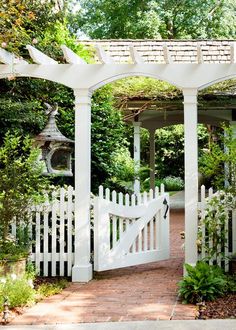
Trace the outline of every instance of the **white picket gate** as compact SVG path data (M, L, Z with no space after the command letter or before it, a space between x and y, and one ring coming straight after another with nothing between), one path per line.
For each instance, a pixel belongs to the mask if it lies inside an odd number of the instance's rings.
M229 263L227 259L231 255L236 252L236 210L226 209L225 212L226 212L227 220L224 227L218 225L218 231L224 231L227 240L225 246L218 246L218 252L222 252L226 258L223 259L218 253L218 255L209 259L207 252L205 246L209 246L209 247L213 246L213 242L208 238L207 229L204 224L200 225L200 229L202 233L202 238L201 245L199 253L199 259L208 259L210 264L217 264L222 267L227 271L229 270ZM201 186L201 190L200 201L198 205L199 211L199 218L200 224L202 219L203 219L205 215L206 205L206 198L212 198L214 195L212 187L206 192L205 186Z
M36 270L43 276L71 276L71 272L74 258L74 192L73 187L70 186L66 189L62 188L56 192L52 193L51 198L42 205L34 207L31 213L31 220L30 231L32 242L30 257L30 260L35 263Z
M157 187L155 193L151 190L147 193L129 196L128 194L124 195L121 193L117 194L114 190L111 194L109 189L105 189L105 197L103 187L99 186L99 196L95 198L94 209L94 270L100 271L124 267L162 260L169 258L169 198L168 194L164 193L164 186L159 192Z

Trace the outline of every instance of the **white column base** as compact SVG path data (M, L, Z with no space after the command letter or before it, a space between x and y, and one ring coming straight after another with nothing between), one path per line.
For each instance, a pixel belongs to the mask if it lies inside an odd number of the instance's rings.
M93 274L92 268L92 264L89 264L85 266L75 265L73 266L72 271L72 282L89 282L92 278L92 272Z

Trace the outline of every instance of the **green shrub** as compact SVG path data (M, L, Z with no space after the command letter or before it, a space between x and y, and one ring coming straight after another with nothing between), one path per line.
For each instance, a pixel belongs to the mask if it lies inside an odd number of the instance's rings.
M65 279L59 279L59 280L53 283L44 283L40 285L37 291L40 297L47 297L56 294L60 293L63 289L67 287L68 283L69 282Z
M167 176L169 177L164 178L163 181L164 186L166 191L179 191L183 189L184 187L184 181L179 177Z
M31 281L26 277L16 278L13 273L12 275L0 280L0 312L1 310L2 312L3 308L4 299L7 299L9 303L9 307L11 308L23 306L29 304L30 302L34 302L35 298L35 291L32 286L32 281Z
M227 279L222 270L217 266L212 266L202 261L198 261L195 267L187 264L185 266L188 274L184 278L183 280L179 282L179 293L184 303L194 303L202 301L213 300L218 296L223 295L227 290Z

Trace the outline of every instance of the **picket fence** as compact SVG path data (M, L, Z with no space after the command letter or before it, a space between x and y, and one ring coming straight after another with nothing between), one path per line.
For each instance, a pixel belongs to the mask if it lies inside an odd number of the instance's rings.
M206 207L206 198L211 199L214 195L213 189L211 188L207 191L204 185L201 187L200 200L198 205L199 211L199 228L202 233L202 237L199 252L199 258L200 260L204 259L209 260L209 264L216 264L225 269L225 272L229 270L229 258L232 254L236 253L236 210L228 209L225 210L226 216L227 216L227 220L224 226L220 225L218 227L218 235L223 230L226 240L225 244L222 244L222 246L219 244L217 248L218 254L210 258L207 253L207 248L213 246L213 241L209 239L207 229L204 224L200 221L205 217Z
M168 194L164 192L164 187L162 184L160 192L157 186L154 192L151 188L148 193L146 192L132 195L119 193L106 189L105 192L102 186L99 187L99 195L95 198L94 205L94 269L97 271L102 271L163 260L169 258L169 198Z
M29 259L35 264L36 269L41 276L71 276L71 273L74 260L74 192L73 187L69 186L68 188L61 188L57 191L52 193L42 205L37 206L32 209L31 214L30 237L31 235L31 251ZM132 226L141 229L134 233L134 240L128 252L136 256L146 253L147 258L151 251L160 251L161 233L161 229L160 225L166 210L166 205L164 204L162 209L153 212L144 226L139 227L137 220L141 213L133 218L124 213L124 217L117 215L113 211L109 213L110 228L109 237L109 247L111 251L119 242L119 238L123 236ZM162 187L160 192L156 187L154 198L154 192L144 193L137 196L134 195L130 196L111 192L107 188L103 197L103 188L100 188L100 200L113 202L119 207L122 203L124 207L143 206L159 196L166 197L164 193L164 187ZM236 210L227 210L228 217L228 221L225 228L220 228L228 233L228 243L224 248L224 253L227 257L236 252ZM201 197L198 205L199 209L199 221L204 217L204 213L206 209L206 198L213 196L213 190L209 188L208 192L203 185L201 188ZM207 229L201 224L202 236L202 243L199 255L199 259L203 259L208 256L204 246L214 244L207 239ZM222 261L220 257L210 259L210 264L216 263L222 267L227 271L229 266L228 262ZM97 232L95 235L95 250L99 248ZM16 235L16 227L12 226L12 234ZM97 260L96 251L95 251L95 269ZM168 224L164 222L164 229L168 228ZM161 242L168 242L168 237ZM108 211L105 206L104 212Z
M74 192L73 187L69 186L67 189L61 188L57 191L53 192L46 200L46 202L41 205L34 207L31 212L30 230L30 234L32 241L30 259L33 262L38 273L43 276L71 276L71 274L74 258Z

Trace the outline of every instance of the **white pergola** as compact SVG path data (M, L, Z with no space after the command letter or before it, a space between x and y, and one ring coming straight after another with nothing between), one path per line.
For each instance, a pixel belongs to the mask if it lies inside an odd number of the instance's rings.
M135 47L130 46L130 53L133 63L115 63L101 47L97 45L97 52L100 63L88 64L66 46L61 47L67 64L60 64L32 46L26 46L34 64L30 64L0 48L0 74L0 78L21 77L28 77L44 79L62 84L73 89L75 100L75 257L72 275L72 281L87 282L92 278L92 266L90 262L90 207L91 131L91 98L93 91L110 82L130 76L143 76L150 77L167 82L181 89L183 94L184 116L185 162L185 263L195 264L197 260L197 247L195 243L197 239L198 217L198 153L197 130L198 117L197 100L198 91L220 81L236 77L236 55L234 43L231 47L231 59L229 63L205 63L202 54L201 46L196 44L196 63L178 63L173 60L167 45L163 45L163 53L164 63L146 63ZM138 136L139 124L135 125L136 138L138 146ZM134 159L138 160L139 149Z

